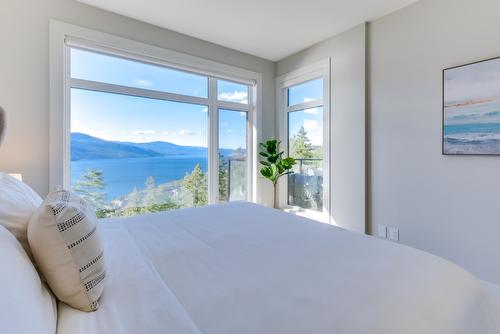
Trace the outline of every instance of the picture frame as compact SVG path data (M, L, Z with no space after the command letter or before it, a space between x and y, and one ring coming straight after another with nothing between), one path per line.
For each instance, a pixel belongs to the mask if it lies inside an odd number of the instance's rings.
M500 155L500 57L495 57L466 64L447 68L442 71L442 155L479 155L483 156Z

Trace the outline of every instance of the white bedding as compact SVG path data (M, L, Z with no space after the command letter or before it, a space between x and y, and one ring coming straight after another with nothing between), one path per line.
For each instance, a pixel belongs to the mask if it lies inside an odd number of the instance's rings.
M498 308L476 279L460 268L442 259L411 248L354 233L278 211L251 204L237 203L228 205L175 211L139 217L102 221L101 230L104 238L108 276L99 311L92 313L79 312L63 304L59 306L58 333L66 334L93 333L239 333L291 333L448 334L500 333Z

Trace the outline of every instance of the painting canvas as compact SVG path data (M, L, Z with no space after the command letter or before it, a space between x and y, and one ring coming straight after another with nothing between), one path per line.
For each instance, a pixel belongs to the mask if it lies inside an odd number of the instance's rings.
M470 64L443 70L443 154L458 155L500 155L500 58Z

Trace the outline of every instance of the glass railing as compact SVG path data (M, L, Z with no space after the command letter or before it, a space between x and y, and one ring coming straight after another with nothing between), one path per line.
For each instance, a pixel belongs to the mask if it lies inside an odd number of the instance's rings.
M297 206L305 209L309 209L317 211L322 211L323 207L323 159L295 159L297 164L294 166L293 173L288 176L288 204L292 206Z
M247 162L245 158L228 158L224 164L219 167L219 202L234 201L242 201L247 200L247 177L246 173L247 167Z

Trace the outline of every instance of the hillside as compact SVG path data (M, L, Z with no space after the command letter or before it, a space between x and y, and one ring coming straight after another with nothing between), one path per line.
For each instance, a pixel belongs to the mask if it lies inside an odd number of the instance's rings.
M192 155L195 156L207 156L207 148L192 146L183 146L174 144L169 142L155 141L156 142L140 143L133 143L127 142L123 144L125 144L142 149L149 150L156 152L164 156Z
M71 161L83 160L106 159L137 158L165 156L207 156L207 148L194 146L182 146L167 142L163 142L159 141L144 143L120 142L108 141L85 134L81 133L71 133ZM221 155L228 156L235 152L231 149L221 149Z
M127 144L103 140L95 137L80 133L71 133L71 160L74 161L82 160L103 159L135 158L144 157L150 157L161 156L162 154L154 151L137 147Z

